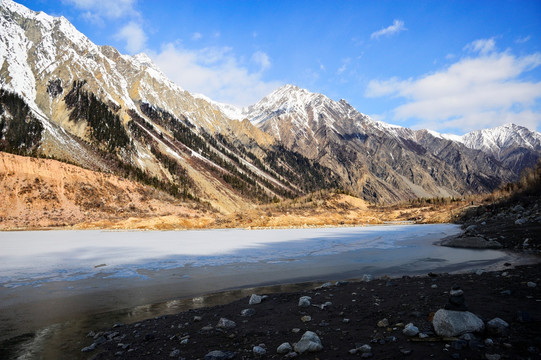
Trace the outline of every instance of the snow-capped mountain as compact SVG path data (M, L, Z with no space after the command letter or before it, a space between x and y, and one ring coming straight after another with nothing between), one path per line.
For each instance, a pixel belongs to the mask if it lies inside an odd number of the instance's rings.
M538 160L541 155L541 133L533 131L521 126L513 124L506 124L495 128L473 131L462 136L459 141L460 141L469 148L481 150L492 155L506 166L518 173L524 168L533 166Z
M294 170L296 164L284 160L279 165L264 164L266 154L272 153L273 138L249 123L232 120L204 99L195 97L168 79L146 54L131 56L122 54L112 47L95 45L66 19L32 11L10 0L0 0L0 85L2 90L0 102L0 149L14 152L50 156L93 169L114 172L156 185L175 194L205 199L221 210L237 209L252 201L299 194L313 187L310 180L302 180L306 173L311 173L316 178L326 177L325 186L336 186L333 176L316 166L305 171L291 171L289 176L280 175L273 166ZM32 125L31 140L25 133ZM27 105L32 111L18 111ZM287 155L277 153L278 160Z
M216 102L202 95L193 95L168 79L146 54L124 55L109 46L97 46L71 25L67 19L33 11L10 0L0 0L0 150L53 157L93 169L117 173L154 184L173 192L204 199L222 210L235 209L254 201L267 201L274 197L290 197L323 188L342 187L368 200L389 202L416 197L453 196L493 190L502 183L515 179L522 168L535 162L540 156L539 134L517 127L468 134L462 137L443 135L427 130L417 131L376 121L358 111L345 100L335 101L325 96L291 85L281 87L253 105L242 109Z
M358 111L345 100L335 101L322 94L313 93L292 85L286 85L263 98L260 102L243 110L242 115L284 144L288 148L298 152L332 169L350 186L367 199L391 201L418 196L424 197L437 196L457 196L461 194L480 191L489 191L504 181L509 181L516 175L490 155L480 150L469 148L461 142L459 137L443 135L427 130L418 131L377 121Z
M541 149L541 133L533 131L521 126L513 124L507 124L493 128L473 131L462 136L461 140L467 147L482 150L492 154L500 160L501 152L507 149L517 147L522 147L535 150Z

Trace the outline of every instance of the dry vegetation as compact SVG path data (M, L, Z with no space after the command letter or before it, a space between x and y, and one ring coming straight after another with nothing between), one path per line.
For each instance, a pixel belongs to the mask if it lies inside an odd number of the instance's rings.
M471 196L462 199L446 198L417 199L389 206L376 205L340 191L321 191L293 200L286 200L257 207L246 206L248 210L231 213L220 213L201 203L181 201L152 188L111 175L91 171L56 161L17 156L0 152L0 230L60 228L93 229L124 229L157 230L220 228L276 228L342 226L394 223L443 223L460 221L464 214L480 208L507 201L516 201L515 197L540 196L541 164L526 172L518 183L506 185L492 194Z

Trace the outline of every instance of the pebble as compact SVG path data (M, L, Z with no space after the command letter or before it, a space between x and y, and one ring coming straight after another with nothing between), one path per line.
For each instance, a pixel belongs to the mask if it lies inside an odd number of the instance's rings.
M381 328L386 327L390 326L389 325L389 322L387 318L385 318L383 319L379 321L378 320L377 326Z
M331 282L327 282L323 284L316 288L317 289L319 289L328 288L332 286L332 283Z
M96 346L96 343L92 343L91 345L86 347L82 348L81 352L90 352L94 350L95 350Z
M301 316L301 321L304 322L310 322L312 320L311 316L307 315L306 315L302 317Z
M437 289L438 287L438 285L436 284L432 284L431 287L433 289Z
M252 350L254 354L258 355L262 355L266 354L266 349L260 346L254 346Z
M261 303L262 299L262 297L256 294L252 294L249 300L249 305L252 305Z
M506 331L509 326L509 324L500 318L495 318L487 322L487 330L490 334L497 335L503 335Z
M311 297L309 296L303 296L299 298L298 305L300 307L308 307L312 304L310 303Z
M497 354L485 354L485 358L488 360L499 360L501 359L501 355Z
M400 349L400 351L403 355L407 355L406 356L411 354L412 352L412 350L410 349Z
M372 350L371 346L367 344L365 344L361 346L357 348L357 349L363 353L370 353Z
M278 354L286 354L290 353L293 349L290 343L288 342L284 342L286 343L283 343L279 346L278 346L277 350L276 350Z
M460 311L465 311L467 310L467 306L465 304L464 292L463 291L459 286L455 285L451 290L449 294L450 294L448 301L444 308L447 310Z
M256 312L255 309L249 308L247 309L243 309L241 312L241 316L246 317L250 317L254 315L255 315Z
M534 288L538 285L534 282L529 281L528 283L527 281L527 286L531 288Z
M236 327L236 323L234 321L224 318L220 318L220 319L217 325L216 326L217 328L221 328L230 329Z
M235 353L227 351L214 350L206 354L204 359L207 360L226 360L233 359L235 355Z
M411 323L408 323L403 330L403 334L410 337L417 336L419 333L419 329Z
M180 356L180 350L176 349L174 349L169 355L169 357L176 357Z
M202 321L202 317L200 316L194 316L193 321L196 322Z

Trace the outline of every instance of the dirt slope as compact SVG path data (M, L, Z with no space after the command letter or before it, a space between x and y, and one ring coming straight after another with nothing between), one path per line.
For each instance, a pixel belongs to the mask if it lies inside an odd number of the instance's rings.
M198 221L203 221L204 213L197 204L183 202L147 186L108 174L96 172L48 159L39 159L14 155L0 152L0 230L20 228L37 228L72 225L84 222L107 221L115 221L119 219L157 217L173 215L193 222L192 227L197 227Z

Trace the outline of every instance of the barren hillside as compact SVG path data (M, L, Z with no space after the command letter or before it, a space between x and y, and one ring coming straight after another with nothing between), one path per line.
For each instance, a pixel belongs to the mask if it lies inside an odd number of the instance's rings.
M152 188L112 175L88 170L53 160L24 157L0 152L0 229L28 228L60 226L67 226L90 221L112 221L134 217L141 218L174 215L193 221L192 227L197 227L197 222L203 218L205 213L200 204L183 202Z

